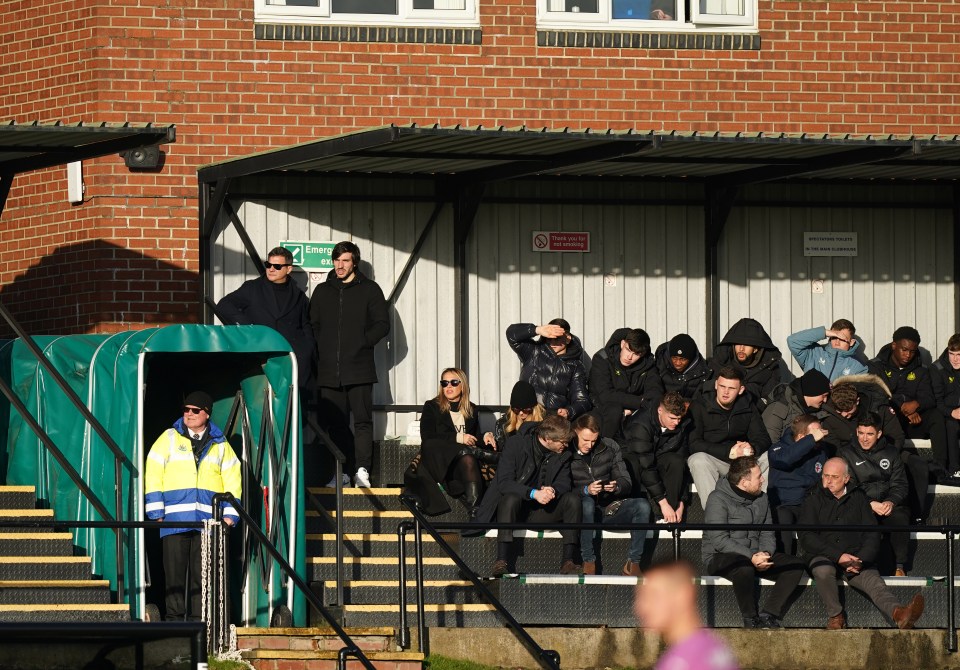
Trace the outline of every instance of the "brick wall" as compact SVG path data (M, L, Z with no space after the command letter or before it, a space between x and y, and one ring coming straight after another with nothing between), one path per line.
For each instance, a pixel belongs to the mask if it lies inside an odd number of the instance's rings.
M960 129L959 2L760 1L760 50L573 48L538 46L534 0L481 0L482 44L468 45L254 39L253 0L86 0L47 3L5 0L0 51L0 119L176 123L179 142L167 147L166 165L159 173L130 174L117 156L84 165L88 202L75 208L67 204L64 168L19 177L1 221L0 297L37 331L80 332L198 319L196 168L208 162L353 129L393 122L654 129L949 135Z

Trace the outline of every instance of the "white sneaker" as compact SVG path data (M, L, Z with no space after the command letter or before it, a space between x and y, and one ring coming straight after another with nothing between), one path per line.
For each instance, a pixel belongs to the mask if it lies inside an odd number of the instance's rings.
M343 487L348 487L351 485L351 481L350 476L344 473L342 476L342 483ZM331 479L325 486L325 488L331 488L331 489L336 487L336 476L334 475Z
M360 467L357 471L354 479L356 488L370 488L371 486L369 473L366 468Z

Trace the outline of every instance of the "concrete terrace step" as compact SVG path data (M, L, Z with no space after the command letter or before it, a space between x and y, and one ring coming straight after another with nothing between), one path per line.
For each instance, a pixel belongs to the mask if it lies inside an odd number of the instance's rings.
M242 657L253 665L256 670L325 670L336 670L339 651L276 650L257 649L242 653ZM392 652L369 652L365 654L377 670L419 670L423 667L424 655L417 652ZM357 670L363 667L358 660L350 659L347 663L348 670Z
M34 486L0 486L0 507L7 509L32 509L36 507L36 492Z
M13 532L11 533L0 533L0 556L30 556L34 555L53 556L73 556L73 537L71 533L45 532L35 532L29 533Z
M0 580L0 604L52 604L65 603L88 604L109 604L111 600L110 583L106 580Z
M293 668L311 670L335 670L337 658L343 643L331 629L322 627L312 628L237 628L237 643L243 657L258 670L284 670ZM395 630L391 627L348 627L344 630L379 670L420 670L424 657L420 653L396 651ZM358 662L351 660L347 665L352 670L361 667Z
M398 575L399 561L398 557L363 557L347 556L343 560L345 578L352 580L382 580L397 579ZM457 569L452 559L445 557L424 557L424 579L454 579L458 577ZM334 579L336 575L336 559L332 556L327 557L307 557L307 568L310 581L320 582ZM409 555L406 562L410 576L414 575L415 559Z
M0 527L0 534L19 533L47 533L52 532L54 514L52 509L22 509L15 508L11 509L0 509L0 523L18 523L31 524L44 523L44 525L4 526Z
M346 533L344 543L345 555L378 557L382 556L391 557L398 557L398 540L396 534L376 533ZM307 545L307 555L316 557L329 556L336 556L336 543L337 539L335 534L305 534ZM425 534L423 538L423 550L425 556L446 556L433 537ZM406 549L411 557L414 551L414 538L412 534L407 536ZM460 541L458 536L447 541Z
M396 603L398 587L397 580L350 580L344 584L344 605ZM424 580L424 593L426 602L453 604L481 604L485 602L470 582L456 579L446 580ZM328 580L323 583L326 602L334 603L336 599L336 581ZM407 594L408 602L416 602L416 582L407 580Z
M492 605L481 603L460 604L438 603L426 603L424 613L425 622L428 627L464 627L501 626L502 622ZM389 604L377 604L345 605L343 612L348 625L362 622L366 625L399 625L399 605L395 603ZM408 621L415 626L416 616L416 603L407 602Z
M30 603L28 604L0 604L0 621L5 622L86 622L109 621L119 622L129 620L129 606L124 604L61 603L55 604L46 604Z
M0 580L46 580L50 579L69 580L86 580L91 578L91 560L89 556L48 556L24 555L22 556L0 556Z
M398 510L346 510L343 515L343 524L345 532L366 533L396 533L398 524L405 520L412 519L412 514L406 511ZM318 512L314 510L308 510L305 514L308 531L318 531L323 532L335 530L336 509L330 512L332 519L326 519Z

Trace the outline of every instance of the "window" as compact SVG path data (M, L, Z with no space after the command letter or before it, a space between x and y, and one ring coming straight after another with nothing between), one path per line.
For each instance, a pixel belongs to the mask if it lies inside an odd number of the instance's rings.
M538 0L538 22L543 28L644 30L653 31L684 31L699 30L716 31L720 26L725 31L739 31L756 30L757 0Z
M255 0L255 16L258 21L269 22L324 23L344 25L405 25L440 26L449 25L464 26L477 24L476 0Z

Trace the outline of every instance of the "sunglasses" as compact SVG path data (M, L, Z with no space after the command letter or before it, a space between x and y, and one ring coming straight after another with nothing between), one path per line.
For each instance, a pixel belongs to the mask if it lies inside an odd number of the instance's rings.
M453 386L455 388L461 385L461 381L458 379L454 379L452 380L441 380L440 383L441 388L445 388L449 386Z
M273 269L278 271L282 269L291 265L292 264L285 264L265 262L264 265L266 269Z
M530 414L534 411L532 407L530 408L512 408L515 413L518 414Z
M192 414L199 414L207 410L202 408L192 407L183 407L183 413L185 414L189 413Z

